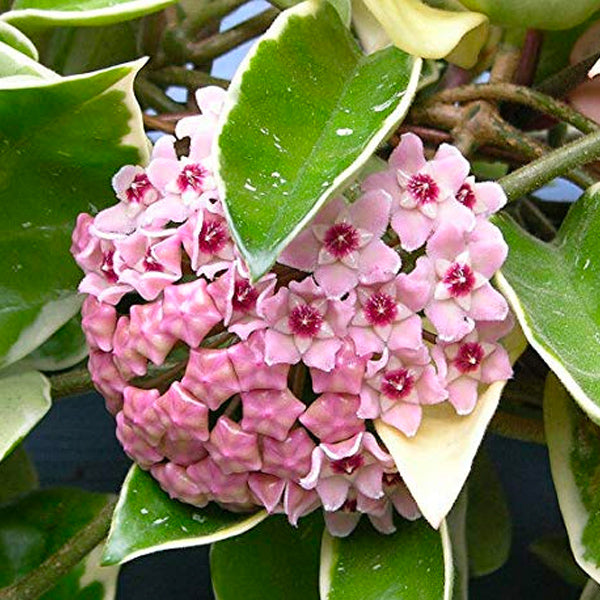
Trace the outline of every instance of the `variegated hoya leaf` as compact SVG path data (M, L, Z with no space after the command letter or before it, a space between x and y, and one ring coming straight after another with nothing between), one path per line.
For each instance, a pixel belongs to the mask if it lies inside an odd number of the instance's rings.
M205 545L241 534L255 526L267 517L266 511L251 513L236 513L224 510L213 503L202 509L170 499L151 476L137 466L133 466L124 482L114 515L103 558L103 564L108 565L126 562L143 555L168 549Z
M406 113L417 87L421 61L395 48L388 48L365 58L331 4L316 0L308 0L282 13L245 59L230 86L217 145L217 179L233 235L253 277L258 278L270 268L279 254L334 193L353 176Z
M133 79L143 63L139 61L80 76L61 78L51 73L48 77L6 77L0 80L0 136L2 140L0 174L3 184L0 194L3 216L0 226L0 249L3 259L0 263L0 367L10 364L29 354L69 320L79 309L81 301L75 294L80 272L69 255L71 233L77 213L84 211L94 212L115 201L110 185L111 176L123 164L145 163L149 149L143 128L141 112L133 94ZM18 52L20 62L14 61L15 69L31 68L33 61ZM2 60L13 49L0 46L0 69Z

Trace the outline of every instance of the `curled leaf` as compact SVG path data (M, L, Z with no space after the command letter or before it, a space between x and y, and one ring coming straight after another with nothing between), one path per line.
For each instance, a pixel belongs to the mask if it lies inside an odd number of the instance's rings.
M353 0L353 19L357 32L367 51L378 49L392 42L396 46L413 55L431 59L444 58L464 68L469 68L475 65L480 51L485 43L488 35L488 18L480 13L463 10L445 10L429 6L419 0Z

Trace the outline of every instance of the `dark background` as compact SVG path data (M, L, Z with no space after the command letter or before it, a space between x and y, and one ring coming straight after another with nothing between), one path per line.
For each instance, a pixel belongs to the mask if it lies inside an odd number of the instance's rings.
M518 442L488 434L484 443L497 466L506 491L513 520L513 543L509 562L494 574L471 581L471 600L576 600L580 593L567 585L527 550L528 545L541 535L561 531L562 525L556 498L552 485L546 447ZM114 423L98 394L60 400L27 439L26 443L39 471L41 485L45 487L58 485L77 486L93 491L117 492L130 464L114 436ZM137 559L122 567L118 593L118 600L212 600L206 548L166 551Z

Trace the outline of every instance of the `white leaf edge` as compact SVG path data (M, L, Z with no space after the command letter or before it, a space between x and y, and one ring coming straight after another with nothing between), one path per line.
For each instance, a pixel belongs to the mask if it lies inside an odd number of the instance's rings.
M584 558L585 548L581 540L589 514L580 497L576 482L569 464L571 448L574 442L573 437L573 431L571 426L574 415L570 407L571 399L565 389L555 375L550 372L546 380L544 399L544 421L552 476L559 503L560 510L567 530L570 546L575 559L579 566L595 581L600 582L600 568Z
M3 40L3 42L34 61L39 61L39 54L37 49L33 42L22 32L17 28L6 22L0 20L0 31L13 38L13 40L21 47L18 47Z
M488 425L496 411L506 380L488 385L480 395L474 410L469 415L459 416L448 402L438 405L424 407L422 423L416 435L410 438L379 419L375 421L375 429L395 462L399 472L425 518L434 528L438 528L456 501L470 472L472 464ZM511 333L502 340L513 364L526 347L525 338L516 324Z
M257 525L269 516L266 509L252 514L246 519L210 535L168 541L127 553L114 564L123 564L142 556L166 550L193 547L215 543L244 533ZM113 564L112 559L110 564L106 562L109 558L107 553L111 539L115 534L117 527L121 526L120 517L120 512L127 499L129 486L139 467L133 465L129 471L123 483L118 501L115 508L110 528L104 549L103 564L109 566Z
M331 535L325 526L322 536L320 558L319 587L320 600L328 600L331 587L332 574L337 562L336 558L337 556L336 549L340 539ZM447 523L444 519L440 525L439 529L439 533L441 537L444 565L444 596L439 600L457 600L454 595L455 569L452 544Z
M528 341L549 367L559 378L568 390L575 400L594 422L600 425L600 406L593 402L557 356L538 339L530 323L517 294L500 270L495 276L496 285L506 298L515 314ZM592 188L600 189L599 183Z
M275 40L282 36L292 17L307 17L315 15L321 7L319 0L307 0L281 13L274 21L268 30L254 45L241 62L230 84L223 109L220 116L213 148L216 166L215 178L220 197L227 198L227 187L220 173L221 153L219 142L221 133L228 121L229 114L238 102L243 78L250 67L253 59L262 44ZM333 194L345 184L369 158L407 112L418 87L422 62L422 58L414 57L414 61L409 82L396 108L384 121L381 128L371 139L353 163L340 173L318 198L312 208L283 241L279 245L280 252L293 240ZM236 244L245 259L249 258L246 248L233 223L227 203L223 202L223 207ZM260 265L258 269L249 263L253 281L263 275L265 264Z
M29 8L13 10L0 15L0 20L13 24L22 29L28 29L28 24L33 29L51 26L89 26L104 25L132 19L143 15L158 11L176 2L178 0L134 0L118 4L110 3L107 7L81 11L77 10L50 10Z
M32 419L32 422L18 426L11 432L10 438L6 439L0 438L0 461L4 459L41 419L47 413L51 406L50 381L36 370L27 372L0 377L0 415L2 415L3 405L8 396L17 395L27 395L30 399L35 393L37 402L34 407L22 404L21 416Z
M126 68L128 73L102 93L105 94L117 90L125 94L125 104L130 116L128 124L129 130L120 140L120 146L131 146L139 150L139 164L147 164L150 154L150 143L145 133L142 113L133 91L134 78L147 61L146 57L138 60L88 73L66 77L60 77L49 71L54 77L45 79L30 77L11 77L0 79L0 94L6 89L39 89L62 84L69 81L90 79L101 73ZM0 360L0 367L5 367L25 357L45 341L79 311L83 298L73 293L73 295L50 302L43 306L33 322L26 327L4 358Z

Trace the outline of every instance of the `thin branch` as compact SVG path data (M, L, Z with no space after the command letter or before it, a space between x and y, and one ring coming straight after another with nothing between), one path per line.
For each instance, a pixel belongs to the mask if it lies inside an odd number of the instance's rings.
M431 98L427 104L439 102L447 103L462 102L467 102L479 99L514 102L528 106L570 124L584 133L589 133L600 130L600 126L566 104L547 95L523 86L519 86L508 83L492 83L477 85L469 85L442 91Z
M194 34L213 22L217 21L246 2L246 0L215 0L209 3L203 2L197 2L191 4L192 8L182 23L182 28L187 32Z
M169 98L161 88L154 84L144 77L137 77L135 84L135 91L142 101L142 103L160 112L165 112L176 113L182 111L182 105Z
M202 64L224 54L245 42L250 40L262 34L269 27L280 11L277 9L269 9L233 28L205 39L198 42L190 42L180 45L180 53L188 60L198 65Z
M56 584L58 580L66 574L99 544L107 535L116 499L111 499L89 524L85 526L79 533L33 571L18 580L13 585L0 590L0 600L35 600Z
M196 89L210 85L215 85L227 89L230 82L226 79L217 78L201 71L188 69L184 67L170 66L154 71L148 72L148 78L156 83L164 85L177 85L184 86L190 89Z
M51 394L54 400L78 394L89 392L94 390L94 386L86 363L82 365L60 373L56 373L48 375L51 385Z
M171 122L165 121L164 119L143 113L143 118L144 124L147 129L152 130L161 131L170 134L174 134L175 130L175 124Z
M503 188L509 200L515 200L561 176L581 165L586 164L600 157L600 130L587 135L573 142L553 151L505 176L498 181ZM585 189L594 183L595 179L585 173L580 185Z

